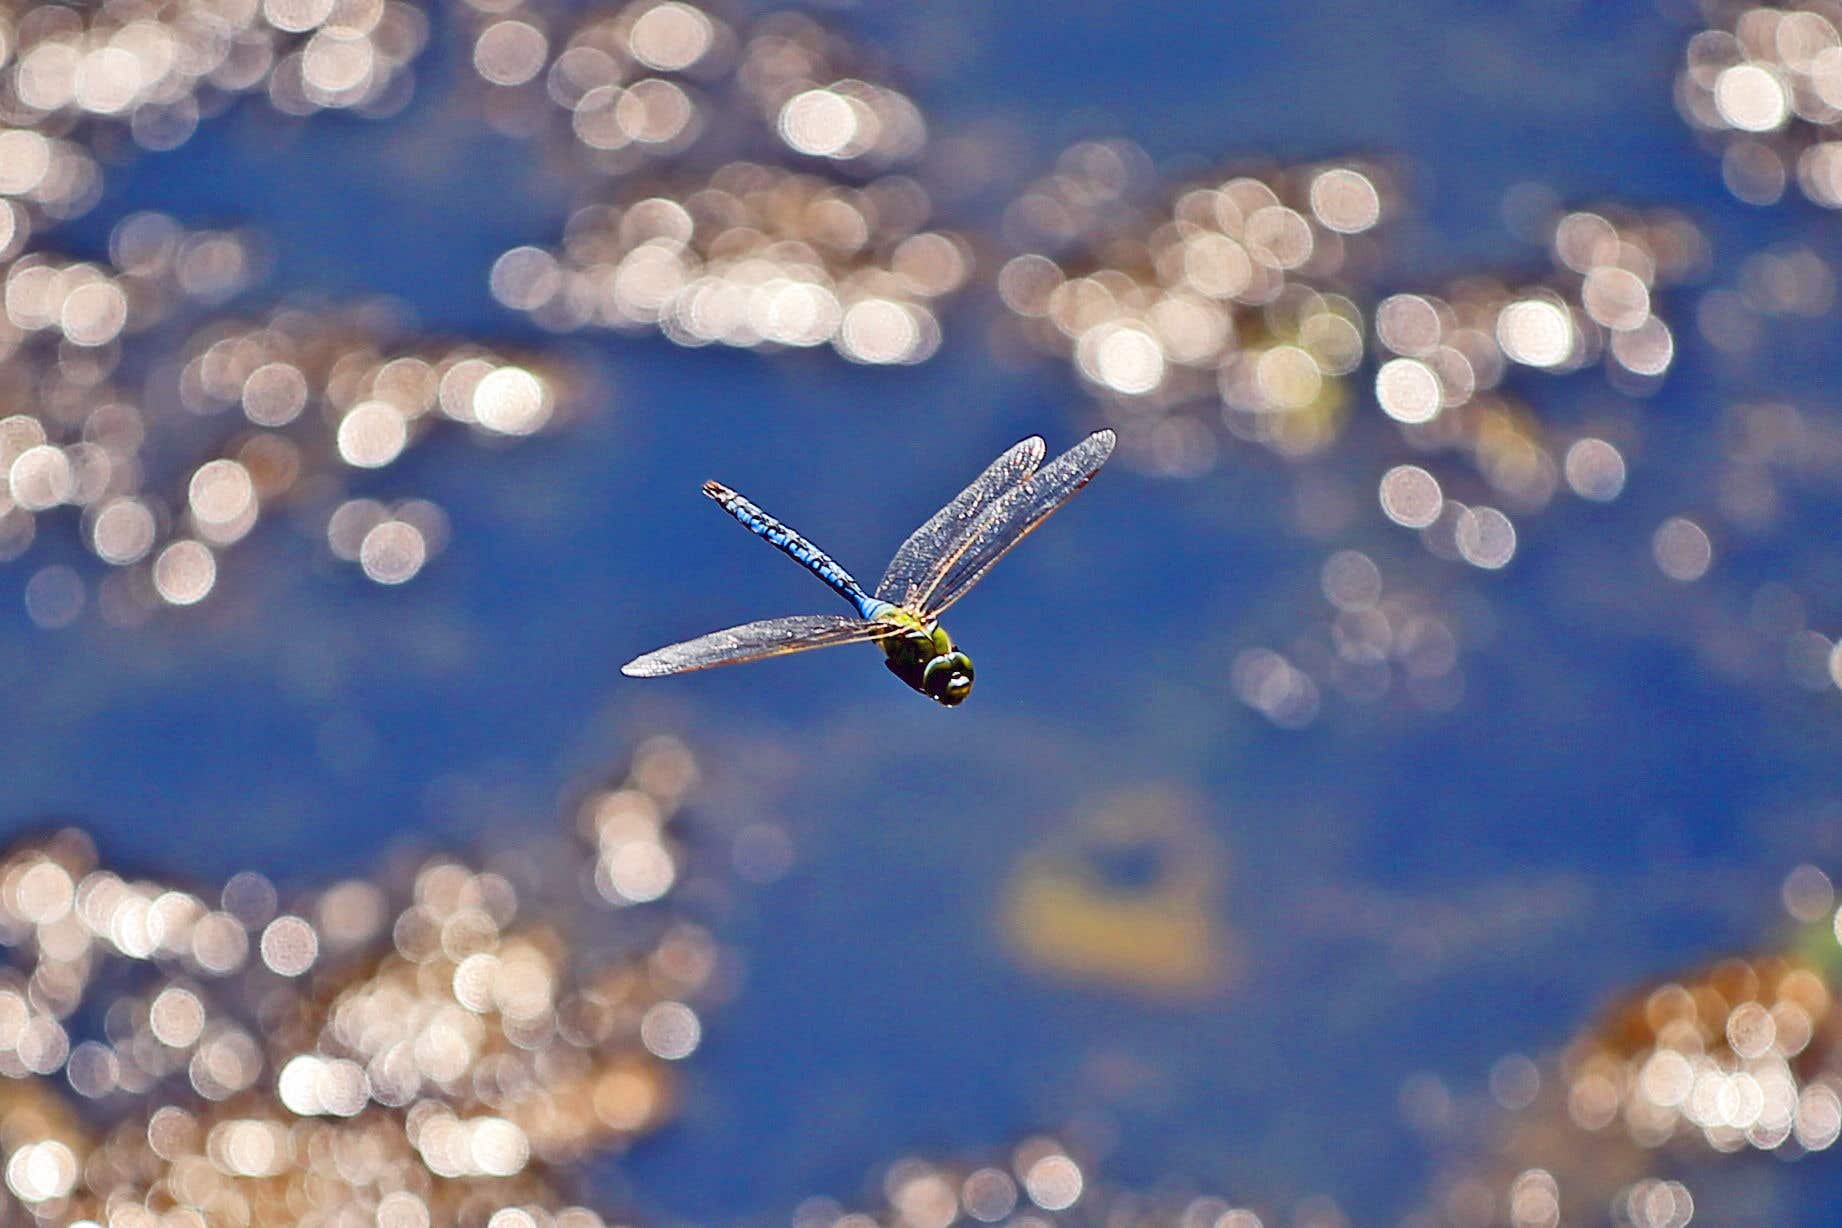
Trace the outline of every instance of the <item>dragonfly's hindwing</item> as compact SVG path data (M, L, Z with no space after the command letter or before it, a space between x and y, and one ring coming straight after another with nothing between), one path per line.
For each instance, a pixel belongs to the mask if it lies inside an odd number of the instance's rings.
M1088 482L1109 458L1115 445L1114 431L1100 430L1012 486L988 504L955 550L936 561L913 608L925 618L935 618L962 597L1011 549Z
M1034 472L1046 452L1042 438L1033 436L1013 446L994 461L977 478L910 535L895 554L875 590L875 597L899 605L911 607L921 594L935 565L942 559L956 554L984 510L996 499Z
M832 645L880 639L899 632L900 628L843 615L804 615L770 619L722 630L655 650L631 661L621 669L629 677L653 677L745 662Z

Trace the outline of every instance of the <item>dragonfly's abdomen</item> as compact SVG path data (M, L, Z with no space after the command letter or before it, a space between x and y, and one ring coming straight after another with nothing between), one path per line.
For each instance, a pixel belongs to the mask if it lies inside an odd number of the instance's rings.
M799 533L765 512L743 496L718 482L706 480L702 490L742 524L804 566L853 605L863 617L871 617L870 607L885 604L870 597L848 571Z

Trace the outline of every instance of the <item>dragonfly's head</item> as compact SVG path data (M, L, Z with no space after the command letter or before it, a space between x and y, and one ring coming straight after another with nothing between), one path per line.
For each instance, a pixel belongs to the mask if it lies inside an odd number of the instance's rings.
M974 680L974 668L970 659L964 652L955 651L934 656L924 668L921 690L936 702L946 706L957 706L969 696Z

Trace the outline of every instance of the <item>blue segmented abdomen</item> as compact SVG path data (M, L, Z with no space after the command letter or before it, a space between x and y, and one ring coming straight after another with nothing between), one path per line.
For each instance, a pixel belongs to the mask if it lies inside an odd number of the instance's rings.
M848 571L808 540L733 490L715 481L705 481L703 491L743 525L807 568L854 606L862 617L873 617L872 610L887 604L870 597Z

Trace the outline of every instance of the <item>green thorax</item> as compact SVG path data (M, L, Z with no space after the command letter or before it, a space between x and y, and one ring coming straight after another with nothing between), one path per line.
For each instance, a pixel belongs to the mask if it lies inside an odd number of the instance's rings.
M969 692L972 680L972 667L969 658L958 652L950 636L937 620L925 620L900 606L878 613L880 620L904 626L904 632L878 641L886 656L886 666L908 686L947 706L958 705ZM934 666L934 674L929 674L929 665Z

